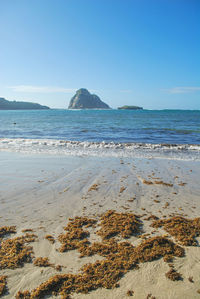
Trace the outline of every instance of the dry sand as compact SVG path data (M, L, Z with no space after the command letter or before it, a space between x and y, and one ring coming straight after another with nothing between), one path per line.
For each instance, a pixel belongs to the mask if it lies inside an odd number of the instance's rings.
M180 214L188 218L200 217L200 161L190 161L163 159L144 159L101 157L74 157L35 155L25 155L13 153L0 152L0 226L16 225L17 229L16 237L22 235L22 229L32 228L38 236L38 241L31 244L34 249L34 257L48 257L51 263L64 266L61 273L77 273L83 265L103 258L97 255L90 257L79 258L79 253L75 250L64 253L55 250L61 245L57 240L53 245L44 238L48 233L56 239L68 222L69 217L82 216L96 216L110 209L120 212L132 212L136 214L156 215L160 218L174 214ZM139 269L130 271L119 281L120 287L111 290L105 289L99 289L86 295L80 294L72 294L72 298L81 298L86 299L95 298L128 298L127 290L134 290L133 298L142 299L151 294L157 298L200 298L200 294L196 292L200 287L199 275L200 271L200 247L185 247L187 255L183 258L175 258L174 263L176 270L181 273L183 280L174 282L166 278L165 274L169 269L168 265L162 259L141 264ZM3 298L14 298L18 290L31 290L58 272L51 267L43 268L37 267L30 263L21 268L13 270L0 270L0 275L8 275L8 292ZM144 220L144 232L149 233L154 230L150 226L151 222ZM138 245L142 240L132 236L130 240L133 245ZM193 284L188 280L189 276L193 277ZM159 235L164 234L163 230L159 229ZM162 183L173 184L173 186L168 186ZM156 181L161 183L155 185Z

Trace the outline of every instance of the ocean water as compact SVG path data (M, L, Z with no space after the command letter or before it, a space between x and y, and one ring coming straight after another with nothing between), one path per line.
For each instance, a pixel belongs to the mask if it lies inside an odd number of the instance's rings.
M88 151L98 154L101 148L101 153L106 154L111 150L118 154L125 155L135 154L144 151L148 152L164 151L169 153L173 151L181 150L182 154L189 153L198 158L200 145L200 111L182 110L140 110L136 111L126 110L71 110L53 109L51 110L30 110L0 111L0 150L11 149L17 151L38 151L63 152L78 152L80 155L80 148L85 154Z
M100 141L112 142L135 142L150 143L187 144L200 144L200 111L191 111L169 110L156 111L148 110L141 111L109 110L58 110L54 110L4 111L0 111L0 138L18 138L41 139L51 139L102 142Z

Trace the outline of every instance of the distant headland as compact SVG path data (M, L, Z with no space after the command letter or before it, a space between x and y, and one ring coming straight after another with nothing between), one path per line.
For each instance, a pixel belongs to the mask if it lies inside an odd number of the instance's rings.
M132 106L124 105L126 106L118 107L119 110L143 110L143 107L136 106Z
M93 94L90 93L87 89L83 88L82 88L78 90L77 90L75 95L72 98L69 104L68 109L111 109L107 104L100 100L100 99L97 95Z
M47 106L44 106L37 103L28 102L14 101L9 101L4 98L0 98L0 110L30 110L51 109Z

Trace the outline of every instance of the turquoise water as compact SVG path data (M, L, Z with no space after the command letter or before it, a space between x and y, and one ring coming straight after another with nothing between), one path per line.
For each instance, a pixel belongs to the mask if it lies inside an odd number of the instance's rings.
M143 110L136 111L114 110L63 110L51 109L53 110L7 111L0 111L0 138L13 138L36 139L53 139L79 141L110 142L120 142L124 143L133 142L150 143L155 144L159 143L176 144L200 144L200 111L174 110Z

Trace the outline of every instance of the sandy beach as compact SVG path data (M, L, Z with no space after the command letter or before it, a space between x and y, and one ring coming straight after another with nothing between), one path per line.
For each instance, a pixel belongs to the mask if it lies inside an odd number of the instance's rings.
M74 0L38 0L0 1L0 170L0 299L200 299L200 75L200 51L199 26L200 0L172 1Z
M166 235L166 231L159 227L156 231L151 226L152 221L146 220L150 215L154 215L161 219L169 218L176 215L181 215L189 219L199 217L200 211L199 200L200 188L199 184L200 170L200 161L162 159L95 157L83 157L44 155L35 155L1 152L0 157L0 163L1 167L0 176L1 185L0 190L0 227L7 226L16 226L16 233L6 236L5 238L23 236L23 230L31 229L38 239L30 244L33 248L33 260L38 257L47 257L51 264L63 266L59 273L54 267L38 267L32 263L24 263L23 267L12 269L0 269L0 276L7 275L7 290L3 297L8 298L14 298L18 291L32 290L56 274L78 274L82 266L89 263L94 263L105 258L97 254L80 258L78 250L72 250L65 252L59 252L60 244L58 237L66 226L70 217L83 216L99 220L100 215L109 210L113 210L119 213L131 213L141 216L144 237L132 236L126 240L136 247L146 238ZM113 289L99 288L86 294L71 293L72 298L127 298L129 289L133 291L133 298L193 298L199 298L198 290L200 289L199 277L200 265L199 267L200 251L199 246L182 246L185 250L185 256L173 258L174 268L181 274L182 279L178 281L172 281L166 277L165 273L169 271L169 266L162 258L149 262L140 263L139 268L128 271L119 281L119 286ZM101 240L89 227L90 235L90 243ZM49 234L56 240L53 244L44 238ZM175 241L173 237L168 234L168 239ZM192 283L187 279L192 276ZM47 298L61 298L53 296Z

